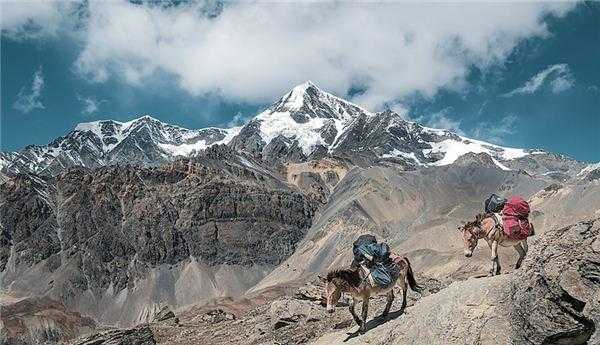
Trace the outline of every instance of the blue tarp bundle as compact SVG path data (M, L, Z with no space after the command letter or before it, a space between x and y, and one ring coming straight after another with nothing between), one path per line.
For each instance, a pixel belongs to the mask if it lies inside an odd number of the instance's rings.
M372 279L374 283L383 288L388 286L393 283L396 274L397 274L395 265L389 257L390 255L390 247L385 243L378 243L371 240L369 241L363 241L356 244L355 243L354 250L355 259L359 262L366 263L366 266L369 268Z

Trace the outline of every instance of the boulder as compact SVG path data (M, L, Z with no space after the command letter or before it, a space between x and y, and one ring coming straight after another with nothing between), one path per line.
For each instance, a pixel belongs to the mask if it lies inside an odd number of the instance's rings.
M276 329L287 326L291 324L310 320L312 321L321 319L324 315L324 309L318 305L311 301L307 300L291 299L286 298L272 302L268 312L270 316L272 329Z
M212 324L218 323L224 321L231 320L235 320L235 315L224 311L221 309L215 309L217 310L213 310L206 313L201 316L202 321Z
M170 322L179 323L178 319L168 306L164 306L154 315L153 322L164 322L168 321Z

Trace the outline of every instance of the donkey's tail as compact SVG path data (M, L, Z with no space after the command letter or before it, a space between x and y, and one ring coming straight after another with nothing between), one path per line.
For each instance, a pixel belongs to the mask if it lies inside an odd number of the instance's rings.
M407 268L406 279L410 288L414 291L417 292L421 292L423 288L417 284L416 280L415 280L411 265L407 257L404 257L404 261L405 260L407 264Z

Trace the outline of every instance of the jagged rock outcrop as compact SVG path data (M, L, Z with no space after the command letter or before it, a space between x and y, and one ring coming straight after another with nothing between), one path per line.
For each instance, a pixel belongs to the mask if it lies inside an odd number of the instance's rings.
M154 316L153 318L153 322L172 322L176 324L180 321L178 319L175 315L171 309L167 306L163 306Z
M211 148L197 158L177 161L161 167L112 166L96 169L74 168L51 179L44 180L30 175L20 175L0 185L0 221L3 225L0 259L0 282L2 288L50 296L77 310L106 322L131 322L146 319L158 305L178 306L196 303L216 296L241 294L294 251L295 246L310 226L318 203L284 182L254 160L238 155L222 144Z
M93 335L80 338L70 343L70 345L153 345L157 344L156 340L152 331L148 325L127 329L110 330L94 334Z
M347 344L482 344L595 344L600 342L600 232L600 219L582 222L563 228L546 231L531 248L523 267L514 273L488 278L472 279L453 283L447 288L420 300L403 315L348 341ZM348 336L344 331L321 337L315 344L341 344Z

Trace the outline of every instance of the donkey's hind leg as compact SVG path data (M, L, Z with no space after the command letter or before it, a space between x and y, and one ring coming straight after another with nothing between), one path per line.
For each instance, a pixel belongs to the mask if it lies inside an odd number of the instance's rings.
M491 245L491 249L492 271L491 269L490 275L494 276L495 275L499 275L501 272L501 267L499 262L498 253L498 243L497 241L493 241Z
M400 309L400 314L402 314L406 306L406 300L408 287L408 283L407 276L408 272L404 271L399 278L397 283L402 293L402 303Z
M361 325L361 321L357 315L355 311L355 306L357 302L356 298L353 297L351 300L349 308L349 310L354 320L359 326Z
M515 269L519 269L520 268L525 257L527 252L527 245L526 240L521 242L520 242L514 246L515 250L518 252L519 256L517 261L515 265Z
M400 310L400 314L402 314L407 304L407 296L408 284L406 281L405 284L402 285L402 302Z
M385 307L381 315L382 318L385 318L389 313L391 307L393 303L395 297L394 293L394 289L392 287L387 294L387 302Z
M362 319L360 325L359 331L363 334L366 330L366 326L368 314L369 304L369 296L367 296L363 299L362 308Z

